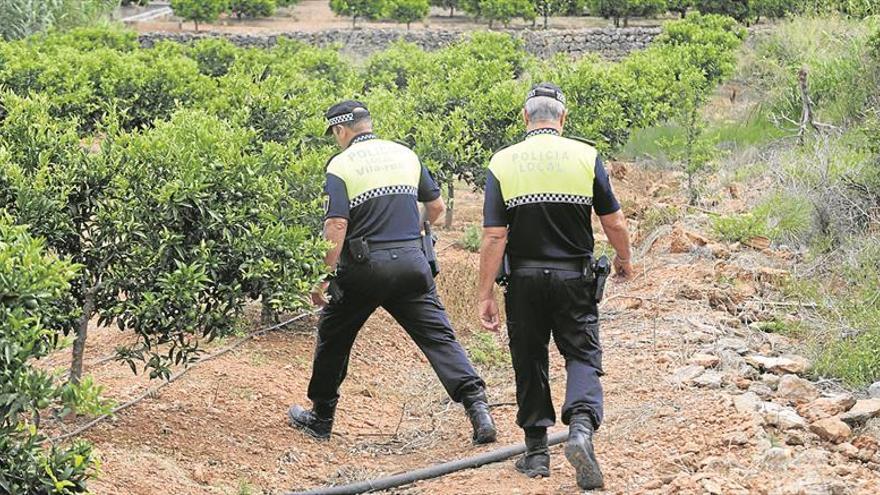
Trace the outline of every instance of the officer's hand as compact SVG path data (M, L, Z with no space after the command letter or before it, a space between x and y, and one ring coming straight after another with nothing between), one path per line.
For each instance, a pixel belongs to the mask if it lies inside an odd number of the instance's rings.
M494 297L480 301L479 306L479 311L480 321L483 328L490 331L497 331L500 325L498 305Z
M632 280L634 273L633 264L632 266L631 260L621 260L619 257L615 256L613 265L616 278L626 281Z
M322 282L311 294L311 300L313 305L317 307L321 308L325 307L328 303L328 299L326 293L327 289L329 286L329 282Z

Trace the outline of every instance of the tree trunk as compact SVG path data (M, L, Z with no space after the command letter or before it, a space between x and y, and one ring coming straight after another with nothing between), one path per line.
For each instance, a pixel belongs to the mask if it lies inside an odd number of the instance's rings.
M83 373L83 362L84 352L88 335L88 327L90 319L95 309L95 288L93 287L86 292L83 307L83 313L79 319L75 338L72 349L72 358L69 376L70 382L75 384L79 383Z
M544 17L544 23L543 28L546 30L548 27L549 18L549 14L545 12Z
M199 25L198 21L194 21L195 29L196 32L199 32Z
M454 197L454 183L451 179L447 184L447 206L445 218L445 228L451 228L453 224L454 214L454 208L455 204Z
M356 27L356 22L357 16L353 16L352 21L352 29L354 30Z
M268 302L263 295L261 303L261 325L265 327L278 323L277 315Z
M408 32L410 29L410 24L412 23L408 22L406 23L407 29Z
M624 27L628 27L629 20L629 16L625 16L623 25Z
M450 10L449 17L452 18L454 14L454 6L450 6Z
M616 28L619 28L620 26L620 18L618 17L614 17L614 24Z

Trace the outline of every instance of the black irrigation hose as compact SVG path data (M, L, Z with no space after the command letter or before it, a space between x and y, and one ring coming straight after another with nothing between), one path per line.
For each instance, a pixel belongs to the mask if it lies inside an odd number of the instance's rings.
M389 489L413 483L446 475L460 470L477 468L483 465L502 461L525 452L527 447L523 444L517 444L504 447L482 454L462 459L451 461L390 476L340 486L316 488L304 491L289 492L284 495L353 495ZM562 431L550 435L548 441L550 446L564 442L568 437L568 431Z

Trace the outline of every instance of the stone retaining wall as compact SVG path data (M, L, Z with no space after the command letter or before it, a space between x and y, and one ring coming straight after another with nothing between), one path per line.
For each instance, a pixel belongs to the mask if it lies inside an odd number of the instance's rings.
M235 34L211 32L201 33L173 33L157 32L140 34L139 39L142 46L150 47L159 40L168 40L186 43L206 37L223 37L241 47L273 47L280 38L286 38L317 46L339 46L344 52L359 56L364 56L385 48L399 39L414 43L429 51L448 45L464 36L467 32L440 30L409 31L398 29L333 29L313 32L296 31L271 34ZM508 31L512 36L522 39L526 50L539 57L548 57L561 53L578 56L588 53L595 53L605 58L615 60L620 59L632 51L645 48L662 30L658 27L632 27L628 28L594 28L563 30Z

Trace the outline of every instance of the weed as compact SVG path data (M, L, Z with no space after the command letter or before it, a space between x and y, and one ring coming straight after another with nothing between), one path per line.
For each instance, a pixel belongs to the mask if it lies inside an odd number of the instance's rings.
M246 480L239 480L238 487L236 490L236 495L253 495L256 493L254 487Z
M478 225L469 225L466 229L463 237L459 240L459 245L470 252L479 252L481 243L482 232Z
M478 365L493 367L502 366L510 363L510 356L508 351L498 344L497 340L493 333L482 331L476 331L467 339L467 349L472 361Z
M778 193L771 196L750 212L744 214L716 217L713 221L713 229L724 240L734 242L743 242L758 236L764 236L777 241L794 241L803 240L808 233L813 224L812 215L813 207L811 203L804 198L782 193Z
M639 225L639 229L645 233L653 232L656 229L664 225L671 225L681 218L681 211L676 205L664 205L654 208L648 209L645 213Z

